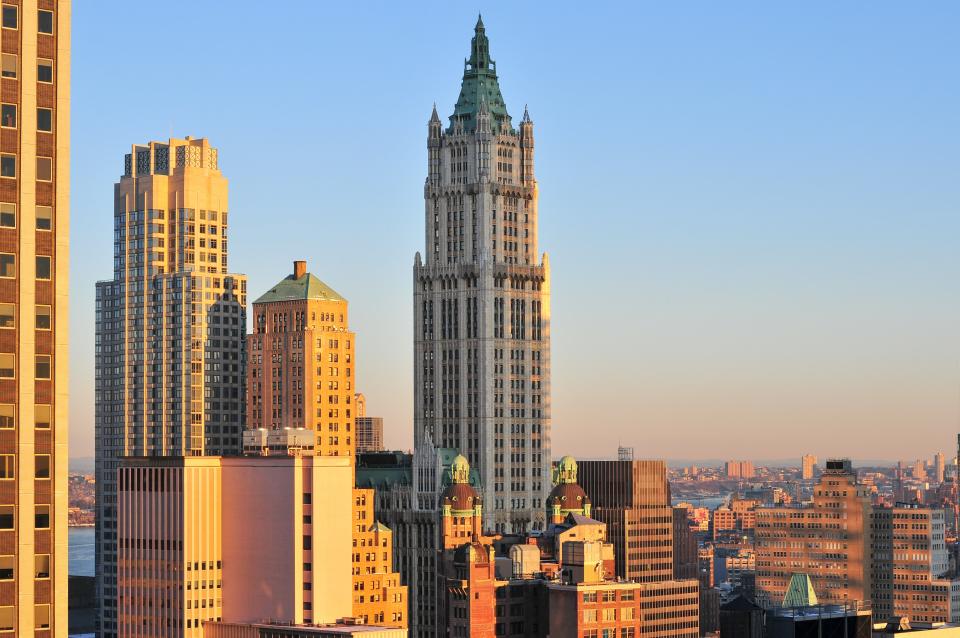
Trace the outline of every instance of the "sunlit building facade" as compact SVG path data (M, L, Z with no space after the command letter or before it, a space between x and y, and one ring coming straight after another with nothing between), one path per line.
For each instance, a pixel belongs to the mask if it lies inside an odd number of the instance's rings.
M67 614L68 326L69 249L71 2L22 0L2 3L2 55L0 127L0 636L67 637Z
M353 492L354 501L353 516L353 554L352 558L353 592L353 616L360 619L366 624L407 628L407 586L400 584L400 574L393 569L393 533L387 526L375 519L375 493L373 489L355 488Z
M228 272L228 185L218 166L218 152L206 139L188 138L134 145L125 157L124 174L114 188L114 277L96 284L95 417L96 475L96 565L99 625L103 638L118 636L117 597L117 472L122 456L202 456L240 453L245 396L246 277Z
M294 261L292 272L253 302L253 334L248 336L249 360L247 386L249 401L247 412L247 428L273 430L288 428L305 428L315 431L316 455L354 457L356 442L354 426L354 379L356 344L355 334L349 331L348 301L307 270L306 261Z
M829 604L868 601L871 597L872 508L870 489L859 483L849 459L829 460L815 488L812 504L796 506L762 507L756 510L755 546L757 575L756 582L758 602L769 605L782 602L794 573L808 574L821 603Z

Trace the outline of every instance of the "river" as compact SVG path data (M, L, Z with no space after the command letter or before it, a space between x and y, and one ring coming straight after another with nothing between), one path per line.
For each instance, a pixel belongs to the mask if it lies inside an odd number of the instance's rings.
M68 572L70 575L95 576L95 528L91 527L70 527L68 532L69 550Z

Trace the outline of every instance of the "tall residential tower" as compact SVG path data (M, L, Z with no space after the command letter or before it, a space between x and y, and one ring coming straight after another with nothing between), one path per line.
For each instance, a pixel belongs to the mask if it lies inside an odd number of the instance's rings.
M537 184L534 175L534 125L525 109L518 131L507 112L482 21L478 20L464 69L460 97L445 129L434 107L428 126L428 174L425 186L425 255L417 254L414 267L415 417L415 446L419 449L432 445L458 449L480 473L485 527L505 533L544 528L545 498L550 488L550 344L549 261L538 256Z
M71 1L22 0L2 3L2 50L0 128L0 582L0 636L67 637L67 605L68 329L70 81Z
M205 139L187 138L134 146L125 157L125 172L114 188L114 279L97 283L96 298L96 547L97 594L100 605L99 624L102 638L117 638L117 474L120 458L128 456L195 456L239 454L242 447L242 423L244 414L246 276L227 273L228 184L218 168L218 153Z

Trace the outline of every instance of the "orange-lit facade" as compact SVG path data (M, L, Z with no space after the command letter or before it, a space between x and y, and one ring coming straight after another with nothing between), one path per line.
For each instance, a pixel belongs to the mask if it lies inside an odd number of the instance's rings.
M247 427L271 430L286 428L306 428L315 432L316 455L354 457L355 447L354 375L356 350L355 335L349 330L348 301L306 270L306 262L296 261L294 271L253 303L253 334L248 335Z
M758 508L755 536L757 574L756 583L758 600L772 604L782 601L794 572L809 574L820 602L828 604L871 600L871 564L872 531L870 523L872 511L870 490L858 482L849 460L829 460L824 471L814 490L813 503L809 506Z
M400 584L400 573L393 571L393 535L390 529L375 520L374 502L375 496L374 490L355 488L353 492L354 500L352 575L353 573L353 616L362 619L364 623L407 628L407 587Z
M70 39L71 3L67 0L4 0L2 7L2 51L0 139L0 636L67 637L67 613L68 319L70 107Z

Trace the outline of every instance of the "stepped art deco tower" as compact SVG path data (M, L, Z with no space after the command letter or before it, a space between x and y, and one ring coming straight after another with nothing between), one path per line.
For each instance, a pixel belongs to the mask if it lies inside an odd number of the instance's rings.
M122 456L215 456L241 453L245 404L246 276L227 272L228 184L218 167L218 152L206 139L185 138L133 146L125 158L124 172L114 189L114 278L96 283L95 424L96 454L96 570L100 638L116 638L120 634L118 621L117 472Z
M478 20L465 66L459 99L445 129L434 107L428 126L428 174L425 185L425 255L416 254L414 269L415 415L415 445L419 450L429 438L430 445L459 450L479 472L485 509L484 527L508 533L545 527L545 498L551 486L549 257L538 258L537 184L534 175L534 126L526 110L517 131L506 109L482 20Z

